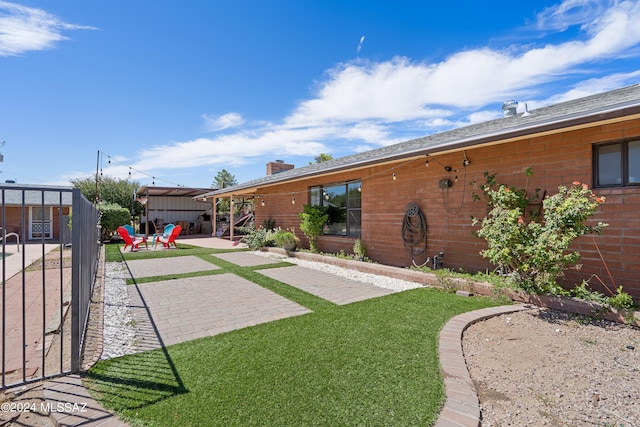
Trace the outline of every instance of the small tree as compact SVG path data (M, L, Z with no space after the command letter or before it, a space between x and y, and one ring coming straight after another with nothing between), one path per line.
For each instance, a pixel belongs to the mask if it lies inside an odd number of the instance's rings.
M212 186L218 189L221 189L237 185L237 181L234 175L229 172L225 169L220 170L214 178Z
M327 222L328 216L325 211L321 206L317 206L303 205L303 212L299 213L299 216L301 220L300 227L301 230L309 240L310 250L313 252L318 252L317 241L319 236L322 234L324 225Z
M529 292L541 294L545 293L558 294L563 292L555 281L570 264L580 260L580 252L568 250L574 238L591 233L599 233L607 224L599 222L595 225L587 225L587 221L604 201L604 197L596 197L587 185L576 181L571 187L559 186L558 193L547 197L542 202L542 211L531 214L526 212L529 201L525 191L497 184L491 175L486 174L488 183L482 187L488 204L488 215L481 221L473 218L473 224L482 224L476 235L487 240L488 248L480 253L505 274L511 274L519 285Z
M111 237L120 225L130 224L131 218L129 210L113 204L111 205L106 205L100 206L101 216L100 220L101 226L101 237L103 241Z

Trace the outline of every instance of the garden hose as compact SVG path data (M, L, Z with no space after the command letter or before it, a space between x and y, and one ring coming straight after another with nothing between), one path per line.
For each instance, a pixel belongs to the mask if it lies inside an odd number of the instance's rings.
M405 249L411 256L412 262L414 266L420 267L425 265L429 262L429 258L421 265L417 265L414 258L423 254L426 253L427 245L427 229L426 220L417 203L413 202L407 205L402 225L402 238Z

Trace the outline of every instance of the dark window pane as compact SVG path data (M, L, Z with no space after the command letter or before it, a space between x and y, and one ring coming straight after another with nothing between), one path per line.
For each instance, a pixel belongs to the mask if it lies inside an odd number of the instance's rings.
M615 185L622 185L622 144L612 144L598 147L598 186Z
M343 235L347 235L347 224L346 205L347 197L345 184L342 184L324 188L324 197L323 204L326 208L326 212L328 216L328 220L324 230L324 234Z
M361 207L361 183L359 182L348 183L348 198L349 196L348 205L349 208L357 208Z
M343 184L330 187L326 187L324 190L324 196L325 200L323 201L324 206L346 207L346 185Z
M640 183L640 141L631 141L628 145L628 157L629 183Z
M310 190L310 205L313 206L318 206L322 205L322 201L321 197L322 193L322 188L320 187L312 187Z
M361 220L361 209L350 209L348 214L349 224L349 234L355 236L360 236L362 231Z

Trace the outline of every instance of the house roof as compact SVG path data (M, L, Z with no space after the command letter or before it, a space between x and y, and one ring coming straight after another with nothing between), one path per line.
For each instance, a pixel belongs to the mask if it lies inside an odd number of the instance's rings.
M2 194L4 194L5 205L22 205L23 201L23 191L24 193L24 200L25 206L39 206L43 204L43 199L42 195L44 194L44 206L60 206L58 205L68 206L72 205L72 192L73 188L68 186L62 187L35 185L9 184L2 184L0 187L0 206L2 203ZM62 204L61 201L61 194L62 196Z
M546 132L552 132L596 122L626 118L632 115L640 115L640 83L630 86L533 110L513 116L500 118L431 135L376 149L270 175L223 189L211 191L197 196L203 198L224 195L249 193L257 188L324 174L339 172L380 163L397 161L413 157L430 155L450 151Z
M199 188L181 187L183 186L175 187L146 186L138 188L137 193L139 197L148 195L155 197L167 197L172 196L189 197L193 197L204 193L213 191L213 188Z

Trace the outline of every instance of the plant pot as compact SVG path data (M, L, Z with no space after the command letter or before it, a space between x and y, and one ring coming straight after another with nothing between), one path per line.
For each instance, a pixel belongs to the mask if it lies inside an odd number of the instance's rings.
M285 249L285 251L291 252L296 251L297 247L297 242L294 240L295 241L291 241L283 242L283 249Z

